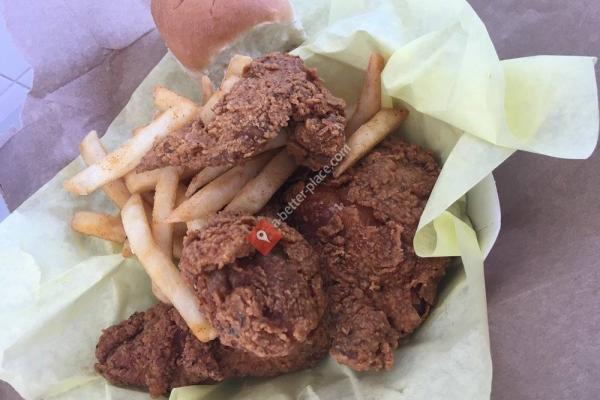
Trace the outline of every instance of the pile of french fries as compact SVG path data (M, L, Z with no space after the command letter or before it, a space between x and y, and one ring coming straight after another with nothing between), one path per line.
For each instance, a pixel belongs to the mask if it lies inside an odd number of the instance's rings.
M86 211L75 212L71 226L77 232L123 245L122 255L126 257L136 256L152 280L153 292L160 301L172 304L179 312L199 340L205 342L216 338L216 332L198 309L193 291L183 282L175 263L181 256L184 237L188 231L203 228L212 216L222 210L247 214L257 214L299 166L286 150L287 132L283 131L252 158L240 164L205 168L197 172L183 167L170 167L139 173L134 170L157 141L200 118L207 125L215 116L213 108L241 78L245 67L253 61L245 56L233 56L219 89L215 91L209 78L204 76L201 82L204 104L198 104L163 87L157 87L154 92L154 103L157 113L153 121L146 126L135 129L131 138L108 154L95 131L90 132L80 144L80 153L88 167L64 183L65 189L77 195L86 195L101 189L121 212L116 216ZM356 110L348 124L346 132L350 152L333 173L337 177L357 162L403 122L407 115L405 110L381 109L381 76L385 63L381 56L373 54L370 59L365 79Z

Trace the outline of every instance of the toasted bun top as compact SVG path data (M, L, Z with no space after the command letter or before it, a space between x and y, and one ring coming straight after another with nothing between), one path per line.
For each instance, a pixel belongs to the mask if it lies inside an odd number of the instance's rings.
M163 39L168 47L183 65L193 71L198 71L209 65L212 57L233 40L253 27L266 22L279 22L286 23L293 20L293 11L288 0L152 0L152 14Z

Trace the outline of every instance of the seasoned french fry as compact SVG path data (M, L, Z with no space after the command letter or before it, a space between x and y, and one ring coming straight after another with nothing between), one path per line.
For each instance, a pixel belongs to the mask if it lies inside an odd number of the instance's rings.
M383 109L376 114L372 119L358 129L349 139L347 144L350 148L350 151L345 158L334 171L334 177L338 177L345 171L353 165L364 156L388 135L399 128L408 115L408 111L403 109Z
M152 221L153 219L154 192L150 193L150 192L141 193L141 197L144 198L144 195L150 195L153 197L149 200L143 200L143 204L145 216L147 221ZM157 285L152 281L151 289L155 297L161 302L165 304L171 304L170 300L163 293ZM133 250L130 251L133 253Z
M148 220L152 220L152 210L154 203L154 191L150 192L144 192L140 194L144 200ZM174 241L179 240L183 241L183 238L187 231L187 227L185 223L173 224L173 229ZM175 206L179 205L186 199L185 195L186 187L182 184L177 185L176 200ZM122 255L127 258L133 256L128 240L126 240L122 251ZM155 291L153 286L153 291L155 292L155 296L165 303L164 298L160 298L162 294L157 291ZM177 247L174 243L174 249Z
M126 185L128 189L132 194L145 192L149 191L154 190L160 174L160 169L155 169L157 170L146 171L138 173L133 171L124 176L124 180Z
M173 167L167 167L160 170L153 201L152 222L152 230L153 236L158 245L167 257L172 257L173 243L173 225L165 223L164 220L174 209L179 179L178 170ZM170 300L165 296L157 285L153 282L152 287L153 293L158 300L166 304L170 304Z
M207 100L200 114L202 121L206 124L213 120L215 115L213 109L216 104L228 93L230 92L233 87L241 78L242 73L245 67L251 63L252 59L249 57L237 55L232 58L225 74L225 76L219 90L213 93L211 97Z
M85 235L92 236L109 241L122 244L126 241L126 236L120 219L106 214L83 211L79 212L76 212L71 222L71 226L74 231L81 233Z
M179 180L179 176L176 169L172 167L162 168L156 187L152 219L152 227L153 237L165 255L172 258L173 229L173 225L165 222L175 207L176 195Z
M151 279L172 303L197 338L203 342L208 342L217 336L216 332L209 322L198 309L194 293L183 281L176 267L170 258L163 253L153 239L148 221L146 217L142 200L139 195L133 195L122 210L123 225L134 253L138 258Z
M218 211L230 202L243 187L246 183L256 176L260 171L273 156L272 152L268 152L251 159L242 165L236 166L206 186L179 206L175 210L166 221L170 223L181 222L186 222L209 215Z
M64 187L70 192L80 195L87 195L105 184L120 178L130 172L139 164L143 157L152 147L155 141L164 137L170 132L178 129L192 122L198 116L198 107L185 102L173 107L163 113L155 120L145 127L142 132L126 141L116 150L105 157L100 161L88 167L75 176L64 183Z
M355 112L347 124L346 131L346 137L351 135L361 126L371 119L381 108L381 74L385 66L385 61L383 57L376 53L372 53L370 57L369 62L360 95Z
M191 181L186 191L186 197L190 197L200 189L232 168L232 166L220 166L216 167L208 167L200 171ZM279 135L269 141L264 148L261 149L256 155L275 149L280 148L285 146L287 141L287 132L282 131Z
M204 105L213 94L214 92L214 87L212 82L208 76L204 75L202 75L201 81L201 85L203 104Z
M153 94L154 100L154 104L156 109L163 112L179 104L186 103L198 107L194 102L162 86L156 86Z
M139 173L133 171L124 176L125 183L130 192L134 194L137 193L141 193L151 191L155 189L161 169L156 169L154 170L146 171ZM195 170L191 170L183 167L175 167L181 179L184 180L193 176L199 171Z
M100 161L108 154L99 139L96 131L91 131L83 140L80 145L80 152L84 161L88 166ZM121 209L127 201L131 195L124 183L120 178L115 181L108 183L102 187L103 191L116 206Z
M189 198L200 189L215 179L231 169L233 166L220 166L218 167L209 167L205 168L198 173L192 180L188 186L186 190L185 196Z
M254 179L247 183L244 187L224 210L228 211L245 213L252 215L260 211L268 202L275 193L292 174L296 169L298 165L293 157L289 155L286 149L279 152Z

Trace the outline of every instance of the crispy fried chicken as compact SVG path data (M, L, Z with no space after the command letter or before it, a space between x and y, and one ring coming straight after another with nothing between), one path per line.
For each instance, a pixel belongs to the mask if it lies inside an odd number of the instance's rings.
M284 224L278 229L283 236L275 248L266 256L261 256L246 238L260 218L221 214L212 220L210 224L202 230L193 232L186 238L180 266L184 278L195 291L199 300L199 308L208 318L217 331L221 342L225 345L253 353L261 357L286 356L304 341L317 326L323 315L326 303L321 279L319 259L309 243L295 230Z
M215 119L206 126L198 121L158 142L144 158L138 170L143 171L171 165L188 167L194 169L210 166L237 164L255 154L284 129L289 130L288 149L300 164L317 170L327 163L343 147L345 123L344 101L333 96L320 81L315 71L307 69L301 58L281 53L274 53L255 60L245 69L242 78L214 107Z
M330 344L322 323L304 341L285 357L262 358L250 353L224 346L217 340L207 343L203 343L197 340L173 306L159 304L144 312L136 313L126 320L103 331L96 349L97 361L96 370L110 382L119 386L128 386L146 390L153 396L165 395L173 388L197 384L206 384L219 382L231 377L270 377L315 366L326 355Z
M359 371L389 369L393 364L393 350L398 347L400 339L413 332L426 317L435 301L438 283L448 264L448 259L424 259L416 256L412 243L420 216L439 173L439 167L430 152L396 139L388 139L340 178L331 180L320 186L300 206L288 222L300 231L315 247L321 256L331 319L329 330L332 340L331 355L339 362ZM307 182L299 182L287 191L287 198L292 199L302 190Z

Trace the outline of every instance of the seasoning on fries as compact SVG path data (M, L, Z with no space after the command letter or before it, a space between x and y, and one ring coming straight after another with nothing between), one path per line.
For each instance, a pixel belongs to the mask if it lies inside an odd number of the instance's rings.
M192 122L197 115L199 109L194 105L186 102L173 107L162 113L159 117L144 128L138 135L131 138L114 151L98 162L89 167L64 183L65 189L75 194L82 195L88 195L102 186L124 176L138 165L143 157L152 147L156 139L167 136L170 132L180 128Z
M178 311L196 337L203 342L208 342L216 337L216 332L199 310L193 292L182 280L176 267L170 258L163 253L152 236L151 230L145 212L141 197L137 195L133 195L122 210L123 225L133 252L137 257L154 283Z
M108 154L98 137L96 131L91 131L83 140L80 145L80 153L85 163L89 166L103 159ZM131 195L125 184L121 179L117 179L103 186L102 190L115 205L120 209L123 207Z

